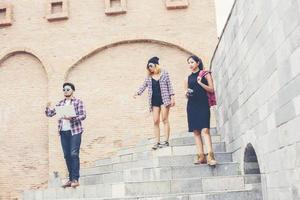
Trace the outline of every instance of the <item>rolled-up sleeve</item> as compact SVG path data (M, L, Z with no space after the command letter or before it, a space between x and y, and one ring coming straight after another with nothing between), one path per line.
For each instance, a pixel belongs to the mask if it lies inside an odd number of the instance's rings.
M86 119L86 112L85 107L82 101L80 100L77 105L77 108L78 112L76 118L75 116L75 120L79 120L81 121Z
M148 86L147 81L147 77L144 81L143 85L139 88L136 94L139 95L141 95L147 87Z
M166 72L166 80L169 92L170 96L171 96L175 95L172 84L170 78L169 74Z
M47 107L46 108L45 113L47 117L51 117L55 115L56 115L56 110L55 109L51 109Z

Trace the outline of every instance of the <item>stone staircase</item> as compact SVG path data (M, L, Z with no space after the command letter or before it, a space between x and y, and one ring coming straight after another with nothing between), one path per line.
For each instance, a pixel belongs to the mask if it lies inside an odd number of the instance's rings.
M57 187L50 187L46 190L28 191L24 192L24 200L62 199L103 200L190 200L262 200L260 178L260 174L246 175L242 175L239 163L232 162L232 154L226 151L226 146L214 129L211 130L212 136L213 146L218 164L215 168L207 165L193 165L196 154L196 149L194 139L192 133L182 133L173 135L170 141L170 147L159 149L155 151L150 150L155 140L147 139L142 141L134 147L124 148L117 152L117 155L111 158L96 161L94 167L81 169L80 187L75 189L71 188L64 189Z

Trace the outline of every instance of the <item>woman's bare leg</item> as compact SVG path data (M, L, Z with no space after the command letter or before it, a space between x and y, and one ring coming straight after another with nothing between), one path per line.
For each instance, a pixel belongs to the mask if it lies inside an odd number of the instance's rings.
M208 153L211 152L213 152L212 145L212 141L211 136L209 132L209 129L207 128L203 128L205 129L201 129L203 130L201 131L204 138L206 148Z
M169 141L170 133L170 128L169 117L169 113L170 107L161 106L162 116L162 121L164 125L164 132L167 143Z
M209 132L209 129L207 128L205 129L203 129L202 132L205 142L205 143L207 150L208 153L207 158L207 163L212 166L215 166L217 164L214 153L212 147L212 141L211 136Z
M204 154L204 151L203 144L201 136L200 131L196 130L195 129L194 134L195 141L198 151L199 156L200 154Z
M153 112L152 110L153 116L153 120L154 130L154 134L156 138L157 143L161 142L160 141L160 125L159 127L160 123L160 109L161 111L160 107L153 106Z

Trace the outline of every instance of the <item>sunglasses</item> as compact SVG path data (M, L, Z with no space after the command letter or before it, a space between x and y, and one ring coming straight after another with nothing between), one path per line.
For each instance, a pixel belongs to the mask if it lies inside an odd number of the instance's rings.
M69 88L63 88L63 92L68 92L72 90Z
M153 64L148 64L147 68L152 68L156 66Z

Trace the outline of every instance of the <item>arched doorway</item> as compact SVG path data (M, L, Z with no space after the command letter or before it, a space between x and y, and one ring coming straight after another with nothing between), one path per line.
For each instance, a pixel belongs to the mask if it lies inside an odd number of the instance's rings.
M244 154L244 173L247 174L260 174L260 169L257 157L255 150L250 142L246 147Z
M46 182L48 177L48 147L47 120L43 112L45 104L47 101L47 76L44 67L37 57L31 54L23 52L15 52L5 57L0 63L0 92L1 96L0 101L0 136L1 144L0 148L1 152L0 157L0 199L8 199L18 197L22 191Z
M152 132L152 117L148 110L147 90L139 99L133 100L133 95L142 84L146 76L146 64L148 59L153 56L159 56L161 66L169 72L176 95L176 106L171 110L170 117L172 132L181 132L187 130L186 118L185 113L186 100L182 91L184 78L190 73L186 63L186 60L190 53L181 49L176 46L156 41L145 40L143 41L131 41L110 45L104 48L99 49L86 56L70 69L66 77L66 80L74 83L76 87L76 95L85 102L88 117L84 122L86 131L85 139L82 144L81 158L83 162L90 162L101 157L106 157L114 153L118 148L133 145L142 139L149 137L153 137ZM181 113L180 115L174 113Z

